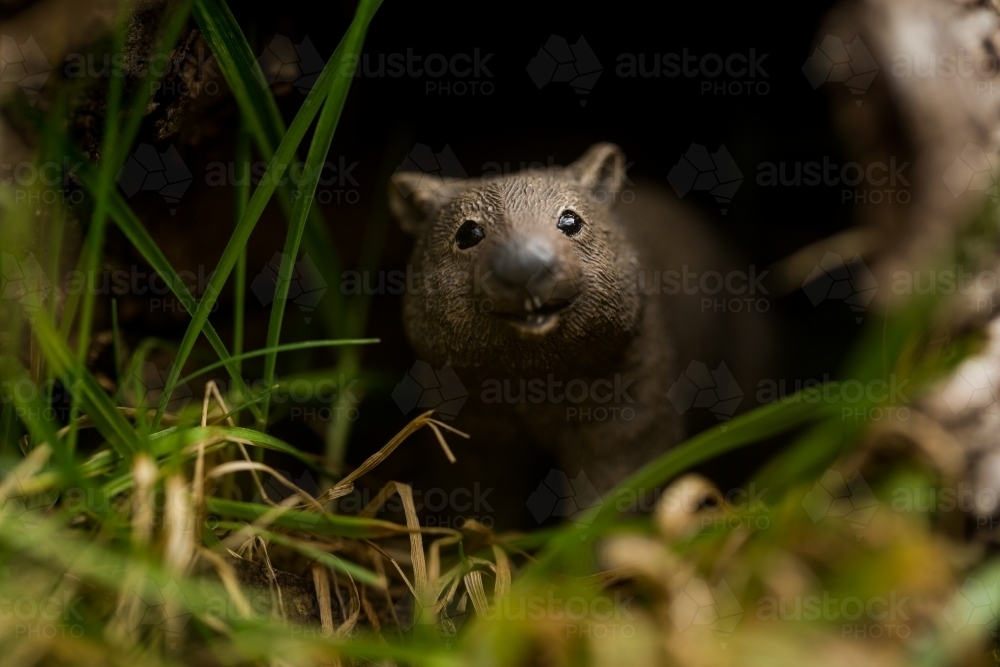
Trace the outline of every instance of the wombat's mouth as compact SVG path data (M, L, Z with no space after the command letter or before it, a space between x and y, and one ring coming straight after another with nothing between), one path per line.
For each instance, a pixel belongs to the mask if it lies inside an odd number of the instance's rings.
M571 305L573 299L562 300L535 305L531 300L526 299L524 303L524 310L520 309L514 312L494 311L493 315L508 322L519 332L538 336L547 334L558 325L561 313Z

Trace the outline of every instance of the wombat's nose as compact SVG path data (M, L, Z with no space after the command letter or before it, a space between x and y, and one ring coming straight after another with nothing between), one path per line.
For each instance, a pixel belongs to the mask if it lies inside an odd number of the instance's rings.
M541 274L550 274L556 261L555 251L546 240L535 238L527 238L508 242L495 249L489 259L489 269L500 282L515 288L525 288L533 279L538 280L540 269L549 269Z

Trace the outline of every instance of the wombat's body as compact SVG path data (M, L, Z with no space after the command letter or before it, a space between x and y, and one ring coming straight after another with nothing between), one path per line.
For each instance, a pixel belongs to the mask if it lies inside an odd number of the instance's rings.
M413 174L397 174L396 184L407 197L396 197L392 205L404 228L416 236L411 268L420 275L422 288L404 297L404 322L408 336L420 358L438 367L447 364L453 368L470 394L454 425L473 434L473 447L484 455L462 466L477 481L503 467L508 479L533 451L550 453L570 478L582 471L600 493L679 441L685 432L682 416L667 394L692 359L714 370L724 361L737 377L748 374L738 365L748 358L733 341L754 340L759 322L744 315L738 324L716 308L705 308L706 294L686 294L674 277L716 271L723 275L729 266L711 235L669 196L654 189L637 187L622 193L622 156L615 146L600 143L569 168L531 171L490 179L454 181Z

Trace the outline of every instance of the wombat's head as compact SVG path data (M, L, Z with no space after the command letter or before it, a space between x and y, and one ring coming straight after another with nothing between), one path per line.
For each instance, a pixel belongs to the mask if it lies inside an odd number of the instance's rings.
M397 173L390 188L391 206L403 229L417 238L410 266L417 280L410 280L404 300L404 321L409 338L419 354L426 359L467 368L483 367L511 371L529 368L553 370L560 367L597 365L610 354L618 353L635 333L642 313L635 288L639 262L612 211L624 178L624 159L617 146L599 143L569 167L526 171L504 176L457 180L416 173Z

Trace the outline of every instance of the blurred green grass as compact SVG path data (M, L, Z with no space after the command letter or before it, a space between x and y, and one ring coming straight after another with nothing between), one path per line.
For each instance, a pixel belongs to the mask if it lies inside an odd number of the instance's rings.
M315 167L324 161L337 128L366 31L380 3L361 1L350 28L287 128L243 33L223 0L179 2L163 25L161 52L174 43L191 13L209 41L241 112L239 155L256 150L270 165L259 186L239 189L233 231L203 296L194 298L114 183L134 143L156 80L148 79L129 100L118 78L109 85L101 161L85 163L78 174L94 205L77 266L95 280L108 222L114 224L168 285L192 318L181 341L169 341L173 363L155 405L125 405L122 391L110 392L87 366L97 297L94 288L70 297L60 312L0 298L4 345L0 361L3 394L0 409L0 664L333 664L389 661L398 664L788 664L872 661L878 664L992 664L999 563L942 533L940 522L919 514L880 514L864 537L847 523L812 522L801 504L827 471L861 456L869 422L842 418L843 399L821 400L819 387L737 417L676 447L626 480L597 507L566 525L528 535L496 535L473 523L458 531L421 529L404 484L388 490L404 498L406 525L373 518L377 505L355 517L338 514L299 488L283 500L268 500L259 476L276 474L260 456L265 448L297 458L335 492L349 426L345 419L331 429L324 458L316 461L268 432L278 355L319 346L344 346L333 374L363 377L356 345L378 342L362 338L367 303L332 294L318 306L327 340L282 343L283 316L295 259L300 251L330 259L320 267L330 285L337 282L339 262L321 214L312 204L318 169L299 197L277 184L313 126L305 164ZM941 303L928 295L874 318L841 376L864 383L894 375L911 381L916 397L975 349L973 336L950 341L944 349L929 340ZM643 497L711 458L783 434L792 442L750 482L768 493L767 526L750 509L683 507L679 519L663 504L652 514L629 514L620 499ZM267 203L276 196L289 221L264 349L244 350L245 246ZM871 615L847 627L837 614L770 623L759 602L775 594L781 574L791 578L787 596L829 595L866 601L898 594L917 601L908 610L905 636ZM309 626L287 619L277 584L262 593L239 587L234 569L250 555L270 568L270 557L308 566L319 603L338 612ZM24 258L32 252L36 212L1 191L3 252ZM223 367L233 382L227 394L173 413L168 407L176 389L199 373ZM993 624L965 622L957 631L943 611L972 578L992 593ZM868 480L879 503L888 504L905 471L907 484L930 490L937 474L915 458ZM81 156L60 132L62 105L46 116L20 109L39 130L39 157ZM227 282L237 285L235 339L227 346L207 320ZM54 205L44 218L49 281L56 285L66 212ZM157 342L152 340L122 361L115 329L117 383L124 388ZM51 391L18 392L16 386L51 387L57 380L72 397L66 427L53 417ZM991 204L969 228L972 242L990 243L997 213ZM219 359L183 376L196 342L203 334ZM231 481L233 474L252 475L266 502L242 501ZM241 361L264 357L264 391L248 386ZM815 580L798 577L790 564L812 564ZM940 259L944 267L961 262L960 246ZM848 407L865 411L892 406L865 400ZM376 246L384 230L372 224L367 244ZM126 21L117 21L114 42L121 49ZM688 598L696 608L689 618L678 603ZM38 611L62 599L56 614Z

